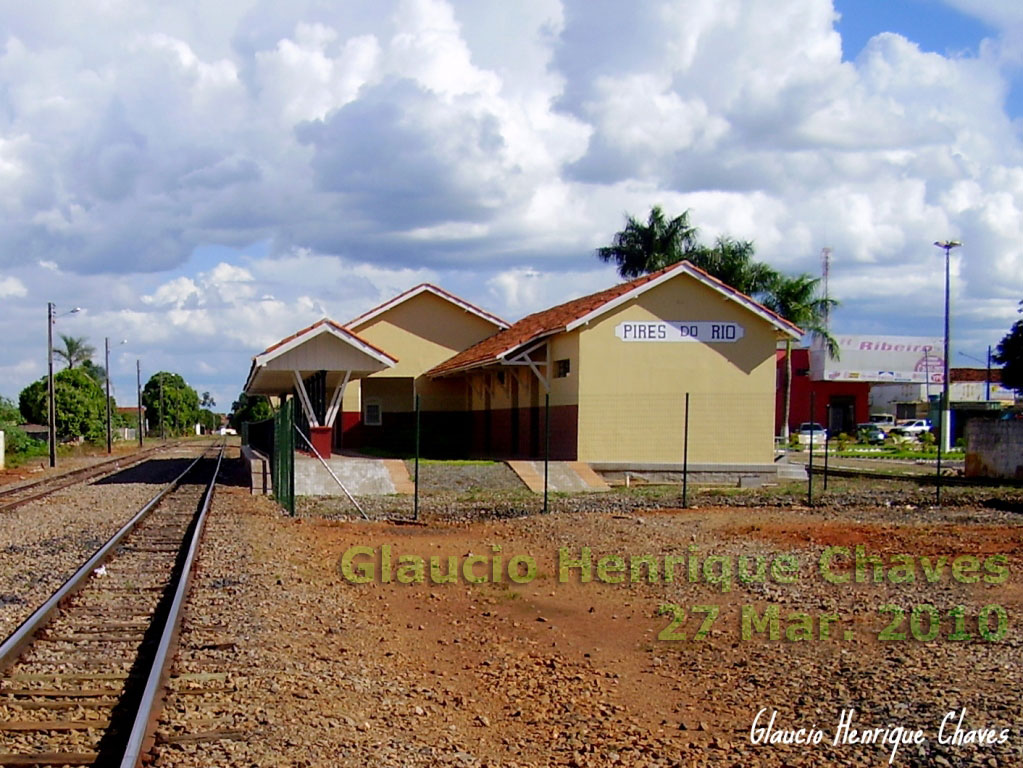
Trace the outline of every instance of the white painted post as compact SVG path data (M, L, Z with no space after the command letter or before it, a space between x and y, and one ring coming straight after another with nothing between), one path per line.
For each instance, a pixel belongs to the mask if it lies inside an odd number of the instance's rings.
M5 436L4 431L0 430L0 470L5 469Z

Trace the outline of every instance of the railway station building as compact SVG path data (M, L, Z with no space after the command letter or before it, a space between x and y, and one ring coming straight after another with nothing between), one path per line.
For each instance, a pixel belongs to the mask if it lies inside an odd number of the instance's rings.
M420 405L421 442L423 454L450 457L541 458L549 445L551 459L588 462L603 472L631 468L671 471L687 459L692 470L774 472L775 353L779 340L801 337L801 330L758 303L685 261L656 272L533 314L511 324L435 286L419 285L342 326L325 319L257 355L245 389L249 394L294 395L327 435L331 448L408 453L414 436L416 395Z

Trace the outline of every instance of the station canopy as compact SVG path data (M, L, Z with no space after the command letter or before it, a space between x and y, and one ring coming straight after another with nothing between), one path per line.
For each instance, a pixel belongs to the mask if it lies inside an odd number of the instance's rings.
M311 424L318 425L319 420L315 417L304 382L312 376L322 377L330 404L326 423L331 426L348 382L391 368L398 360L329 318L324 318L316 323L272 345L254 358L244 389L247 395L281 396L296 393Z

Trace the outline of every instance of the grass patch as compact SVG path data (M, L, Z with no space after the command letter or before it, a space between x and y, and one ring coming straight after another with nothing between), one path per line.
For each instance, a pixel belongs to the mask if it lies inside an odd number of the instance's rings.
M899 449L897 450L886 450L870 452L850 450L830 453L830 457L846 458L883 459L937 459L937 449L926 450L918 449ZM964 456L964 451L960 449L953 449L942 453L943 457L954 458Z

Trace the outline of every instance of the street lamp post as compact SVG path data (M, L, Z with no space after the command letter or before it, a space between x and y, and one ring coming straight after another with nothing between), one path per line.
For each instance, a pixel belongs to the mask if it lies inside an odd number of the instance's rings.
M56 467L56 428L55 385L53 369L53 341L52 334L53 326L57 317L61 317L79 312L80 308L76 307L61 315L55 315L55 306L54 302L47 302L47 309L48 318L47 322L48 374L48 426L49 460L50 467Z
M941 433L939 437L939 458L941 449L947 452L951 448L950 379L950 253L952 249L961 246L961 242L952 240L935 241L934 245L945 250L945 281L944 304L944 356L943 385L941 409Z
M137 414L138 418L137 423L137 432L139 449L141 450L143 446L143 428L142 405L141 369L140 363L140 359L137 359Z
M53 344L52 333L54 321L54 303L49 301L47 305L48 355L48 425L49 463L50 467L56 467L56 453L55 440L56 436L55 423L55 399L53 365Z
M105 337L105 382L106 404L106 437L107 451L108 455L112 453L112 434L111 415L110 392L110 366L109 337Z
M164 415L163 384L163 377L161 376L159 380L159 406L160 428L160 438L162 442L165 438Z
M105 337L105 358L106 411L106 427L107 449L108 454L112 454L112 424L111 409L110 386L110 358L109 337ZM122 340L120 344L126 344L128 340Z

